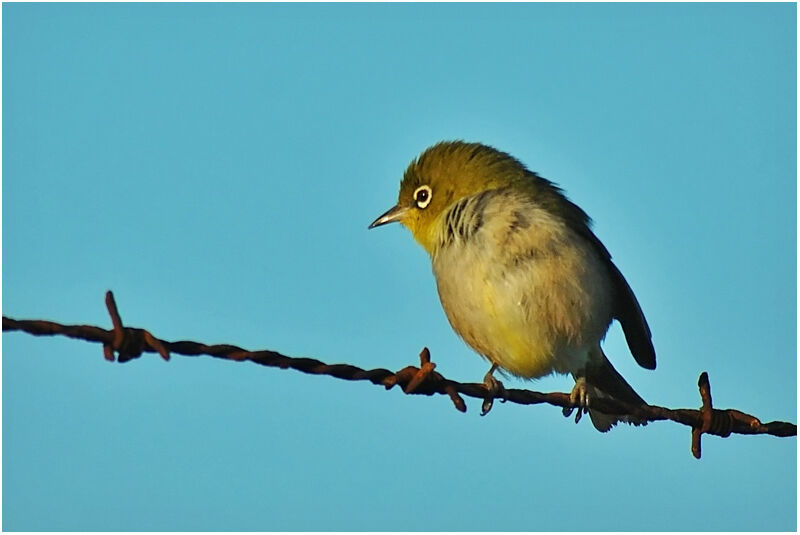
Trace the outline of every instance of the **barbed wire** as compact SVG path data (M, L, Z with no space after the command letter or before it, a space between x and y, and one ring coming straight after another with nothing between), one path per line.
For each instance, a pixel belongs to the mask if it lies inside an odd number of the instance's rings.
M568 409L578 408L580 417L580 407L570 401L570 394L557 392L545 393L522 389L504 389L492 392L482 383L462 383L445 378L436 371L427 347L420 354L420 367L408 366L396 372L381 368L367 370L348 364L328 364L316 359L291 357L269 350L249 351L235 345L225 344L209 345L192 341L169 342L157 338L145 329L124 326L118 311L112 291L107 291L105 301L113 326L111 330L89 325L66 325L44 320L17 320L3 315L2 331L22 331L36 336L59 335L103 344L104 357L108 360L123 363L139 357L144 352L158 353L164 360L169 360L171 354L190 356L206 355L217 358L236 361L249 361L265 366L297 370L308 374L325 375L352 381L366 381L391 389L398 384L406 394L429 395L440 394L449 396L457 411L466 412L465 396L484 400L484 412L488 412L494 399L525 405L544 403ZM781 437L797 436L797 425L788 422L776 421L763 423L756 417L738 410L713 408L708 373L702 372L698 382L702 405L700 409L673 409L652 405L633 405L610 398L592 398L591 409L614 415L629 415L648 422L669 420L692 428L691 451L696 458L701 458L701 438L704 433L728 438L731 434L764 434Z

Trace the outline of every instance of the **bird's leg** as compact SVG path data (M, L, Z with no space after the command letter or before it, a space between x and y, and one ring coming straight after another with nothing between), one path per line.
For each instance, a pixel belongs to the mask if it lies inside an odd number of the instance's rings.
M588 386L585 376L579 375L575 377L576 382L570 394L570 403L578 405L578 411L575 417L575 422L578 423L584 413L588 412L588 409L590 401ZM565 417L569 417L573 411L573 407L565 407L561 410Z
M493 363L491 367L484 377L483 383L488 392L486 397L483 402L482 407L481 416L485 415L491 410L495 398L502 397L505 391L503 384L493 376L494 371L497 369L498 365Z

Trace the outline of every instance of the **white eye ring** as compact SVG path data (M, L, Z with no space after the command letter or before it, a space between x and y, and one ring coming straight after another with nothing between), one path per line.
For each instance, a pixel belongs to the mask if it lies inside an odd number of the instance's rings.
M426 208L430 203L432 199L432 191L429 185L424 185L417 188L414 192L413 197L417 205L421 209Z

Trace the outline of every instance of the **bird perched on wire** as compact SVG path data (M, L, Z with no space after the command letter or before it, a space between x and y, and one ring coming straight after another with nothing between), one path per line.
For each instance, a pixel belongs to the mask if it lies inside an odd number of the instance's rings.
M430 147L408 166L401 183L397 204L375 220L369 228L400 221L430 256L442 306L453 329L476 351L492 364L483 381L490 393L482 410L488 412L493 398L502 396L503 386L493 375L496 369L523 378L537 378L554 372L573 375L576 383L570 395L571 402L579 407L576 422L587 409L596 429L606 432L620 420L635 424L644 423L629 415L607 415L591 409L592 398L611 397L636 406L645 402L607 360L600 345L613 319L619 320L634 359L644 368L655 369L656 359L649 328L636 297L607 250L590 228L590 219L582 209L567 199L558 186L534 173L510 155L483 144L449 140Z

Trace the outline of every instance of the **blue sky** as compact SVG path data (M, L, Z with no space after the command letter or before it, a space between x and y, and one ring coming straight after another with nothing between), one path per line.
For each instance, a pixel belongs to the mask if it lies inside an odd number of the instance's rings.
M616 367L648 402L671 407L698 407L697 376L708 370L717 408L734 407L766 419L797 421L796 268L796 5L785 4L216 5L3 4L3 314L109 326L102 294L113 289L124 321L168 340L191 339L395 370L416 362L419 349L428 345L440 372L456 381L481 381L487 365L453 334L439 305L428 258L400 226L367 231L367 224L394 203L401 174L412 157L437 140L458 138L496 145L559 185L596 220L595 229L632 285L652 327L659 363L655 372L637 367L614 324L603 347ZM462 415L444 398L409 397L373 386L206 358L144 358L122 365L105 362L99 345L11 333L3 334L3 530L796 530L796 440L770 437L705 438L702 461L691 458L689 428L666 422L598 434L586 419L576 426L553 407L500 404L484 419L474 399ZM572 379L561 376L506 385L568 392Z

